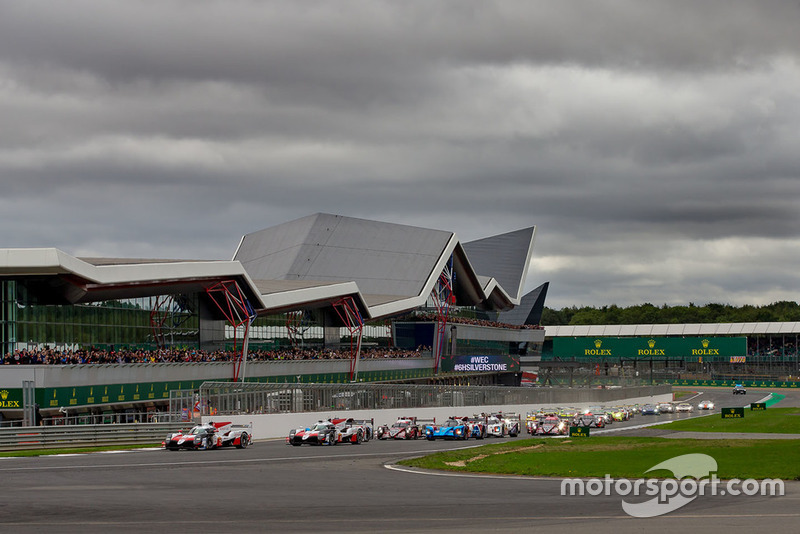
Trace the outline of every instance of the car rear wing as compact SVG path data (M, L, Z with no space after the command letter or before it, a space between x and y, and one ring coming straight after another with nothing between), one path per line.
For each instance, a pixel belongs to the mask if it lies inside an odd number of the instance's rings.
M425 419L421 418L415 418L417 426L421 426L432 425L436 425L436 418Z

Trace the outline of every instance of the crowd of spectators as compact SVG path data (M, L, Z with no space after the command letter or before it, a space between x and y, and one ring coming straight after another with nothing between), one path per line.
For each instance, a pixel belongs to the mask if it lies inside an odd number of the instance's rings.
M528 324L518 325L493 321L482 319L457 316L447 316L447 323L465 324L477 326L489 327L520 330L521 329L539 329L544 328L539 325ZM429 312L416 312L411 319L421 321L428 321L435 322L439 320L437 314Z
M183 348L172 348L153 350L140 350L87 348L74 350L64 349L45 348L33 350L24 349L5 354L1 360L0 364L11 365L38 365L105 364L138 363L189 363L234 361L240 354L221 350L211 351ZM349 348L338 349L307 349L259 350L248 351L247 361L319 360L344 359L353 358ZM414 350L408 350L389 347L370 347L361 349L360 357L369 359L388 358L412 358L431 355L430 347L419 347Z

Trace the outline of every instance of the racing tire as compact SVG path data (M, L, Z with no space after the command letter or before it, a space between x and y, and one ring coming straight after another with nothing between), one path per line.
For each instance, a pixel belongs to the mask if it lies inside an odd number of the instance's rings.
M350 442L354 445L359 445L362 443L363 439L363 435L361 431L356 432L355 440Z
M432 436L428 436L426 439L429 441L435 441L435 438Z
M241 435L239 444L235 446L237 447L235 448L244 449L249 445L250 438L249 436L246 432Z
M301 443L291 442L291 445L297 447L301 446Z

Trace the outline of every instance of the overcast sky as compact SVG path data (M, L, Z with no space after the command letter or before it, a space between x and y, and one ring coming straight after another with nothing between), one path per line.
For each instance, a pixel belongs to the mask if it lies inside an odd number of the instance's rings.
M800 4L796 1L507 1L222 1L0 0L0 248L55 247L75 256L101 256L230 259L242 235L314 213L324 212L454 231L463 242L534 225L538 226L527 290L549 280L548 306L718 303L759 305L799 298L800 269Z

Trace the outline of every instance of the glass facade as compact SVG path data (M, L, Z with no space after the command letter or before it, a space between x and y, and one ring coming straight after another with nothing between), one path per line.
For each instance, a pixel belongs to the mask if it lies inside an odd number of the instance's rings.
M199 329L197 297L184 295L169 297L148 297L107 301L74 305L44 305L37 303L35 297L28 292L24 284L13 281L3 281L1 286L2 296L0 315L0 345L4 354L18 350L48 347L63 349L74 349L92 346L98 348L139 348L154 349L159 346L198 347Z

